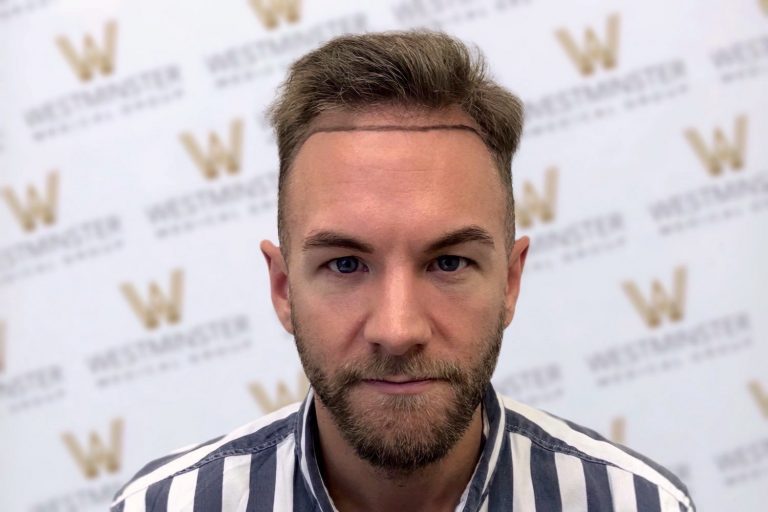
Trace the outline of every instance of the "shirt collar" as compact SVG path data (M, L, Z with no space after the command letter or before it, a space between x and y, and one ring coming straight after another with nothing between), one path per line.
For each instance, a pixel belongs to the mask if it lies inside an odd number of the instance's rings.
M499 396L489 383L483 398L484 446L473 475L463 494L456 512L474 512L479 510L487 496L499 459L505 426L505 417L503 405ZM317 458L315 453L317 430L314 401L314 393L311 388L298 412L294 431L296 442L296 457L306 488L322 512L336 512L321 476Z

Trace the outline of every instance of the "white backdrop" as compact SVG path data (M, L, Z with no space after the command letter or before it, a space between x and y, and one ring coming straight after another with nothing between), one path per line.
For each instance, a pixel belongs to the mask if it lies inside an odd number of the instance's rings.
M280 328L269 303L266 271L257 244L262 238L275 238L276 148L263 116L288 63L326 39L341 33L414 27L440 28L482 47L497 78L527 104L527 128L513 168L521 233L533 238L516 319L508 331L494 382L506 394L589 426L657 460L682 476L702 511L763 511L768 495L768 115L768 2L757 0L393 0L374 2L299 0L99 0L0 0L0 511L104 510L117 487L149 460L181 446L214 437L302 395L304 385L292 340Z

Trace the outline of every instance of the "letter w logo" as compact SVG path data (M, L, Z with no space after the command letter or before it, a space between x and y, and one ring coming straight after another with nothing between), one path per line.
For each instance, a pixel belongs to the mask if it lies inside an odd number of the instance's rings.
M113 419L111 423L109 444L107 447L96 432L90 432L87 448L83 448L72 433L62 433L62 439L71 454L85 477L92 480L98 476L101 468L109 473L114 473L120 470L122 460L123 419Z
M229 148L227 148L215 132L210 132L208 140L208 149L207 153L189 132L185 132L180 135L181 142L205 177L212 180L218 177L220 168L231 174L236 174L240 169L242 148L243 126L242 120L236 119L230 123Z
M587 76L595 72L595 63L601 63L605 69L611 69L616 66L619 40L619 23L620 19L618 14L612 14L607 18L605 44L600 40L591 27L586 28L583 48L578 45L567 29L558 29L555 34L566 52L582 75Z
M609 439L615 443L622 444L626 444L626 418L622 416L612 419L610 430Z
M638 312L649 327L654 328L659 326L663 315L667 315L672 321L679 321L683 317L684 309L686 282L686 269L678 266L674 271L674 288L671 298L657 279L652 282L650 301L645 299L634 282L628 281L623 283L623 289Z
M544 192L543 197L530 182L524 182L522 197L515 208L515 212L518 223L522 228L530 227L533 223L534 216L538 216L542 222L551 222L555 216L555 205L557 197L558 173L557 168L549 168L546 172L544 182Z
M82 82L90 81L96 71L100 72L104 75L110 74L114 69L115 54L117 31L117 25L115 21L110 21L105 24L103 45L99 47L90 34L85 34L83 49L79 54L67 37L61 36L56 39L56 43L75 73Z
M290 23L296 23L300 18L301 0L250 0L251 5L265 28L272 30L278 26L280 18L283 18Z
M133 285L129 283L121 284L121 290L139 319L147 329L153 329L158 327L161 318L165 318L168 323L173 324L180 321L183 291L183 272L177 269L171 275L170 294L168 298L155 282L151 282L149 288L149 297L145 304Z
M747 117L742 115L735 120L735 131L733 145L729 142L719 127L714 130L713 150L708 147L703 138L697 130L693 129L686 130L685 135L689 142L709 173L713 176L720 175L724 166L729 164L736 171L743 167L747 133Z
M751 380L748 385L751 393L763 415L768 419L768 394L762 387L760 383L756 380Z
M59 180L56 172L48 174L45 197L43 198L33 186L28 186L27 191L27 197L26 206L11 188L7 187L2 191L3 197L20 224L24 231L30 232L35 230L38 220L43 223L49 225L53 224L56 219Z
M306 394L309 386L306 376L300 371L297 380L296 392L291 392L288 387L282 380L278 381L275 395L275 399L272 399L264 388L260 383L256 382L250 384L249 389L253 397L265 413L270 413L292 403L302 400Z

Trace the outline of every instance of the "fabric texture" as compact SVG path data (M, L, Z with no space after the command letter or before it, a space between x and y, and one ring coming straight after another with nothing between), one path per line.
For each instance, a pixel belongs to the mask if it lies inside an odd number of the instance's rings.
M455 512L511 511L518 512L694 512L694 506L684 485L664 468L625 447L612 443L590 430L500 395L489 385L483 400L484 446L473 475L456 507ZM323 483L314 449L317 433L312 390L304 401L288 406L221 437L176 452L148 464L118 492L110 512L195 512L336 511Z

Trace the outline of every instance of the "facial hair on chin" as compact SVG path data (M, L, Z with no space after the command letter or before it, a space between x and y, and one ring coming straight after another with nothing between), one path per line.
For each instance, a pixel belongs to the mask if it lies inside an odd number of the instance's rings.
M344 438L361 458L385 473L394 476L407 475L443 458L465 433L489 383L497 361L504 329L503 310L498 317L496 324L485 329L478 356L465 364L428 360L420 351L404 357L378 353L363 361L348 362L332 375L326 373L312 353L312 346L322 346L322 340L309 339L305 334L298 314L292 314L295 340L305 372L318 398L329 411L334 422ZM378 380L394 375L404 375L422 378L439 379L449 386L450 398L446 401L422 395L383 395L363 405L353 405L352 395L366 379Z

